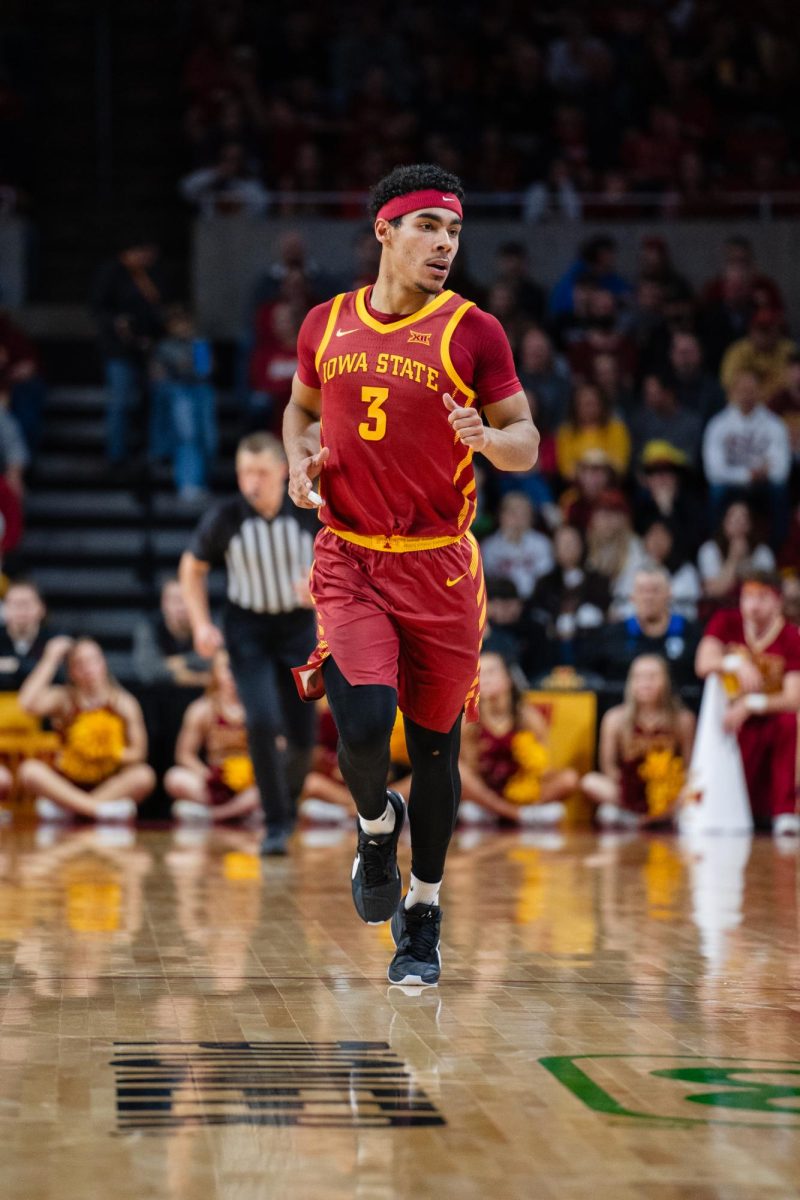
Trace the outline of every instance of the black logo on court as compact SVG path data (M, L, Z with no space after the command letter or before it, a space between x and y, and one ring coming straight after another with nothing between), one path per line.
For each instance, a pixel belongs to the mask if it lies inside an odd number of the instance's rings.
M111 1065L115 1068L118 1130L155 1132L218 1125L243 1125L366 1128L442 1125L446 1122L397 1056L385 1042L312 1042L117 1042Z

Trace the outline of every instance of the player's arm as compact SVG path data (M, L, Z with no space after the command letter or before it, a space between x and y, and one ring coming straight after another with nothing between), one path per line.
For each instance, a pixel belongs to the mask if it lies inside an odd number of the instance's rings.
M329 454L329 449L320 447L321 390L305 385L296 373L292 385L292 394L284 413L283 424L283 440L289 468L288 491L293 502L300 507L313 508L314 504L308 497L308 492L314 489L323 464Z
M449 421L464 444L483 454L499 469L520 472L530 470L536 463L540 438L531 418L530 406L518 378L510 345L500 322L488 313L472 308L458 328L456 341L450 343L453 363L462 378L468 380L488 421L486 425L477 407L458 407L450 395L445 393L444 402L449 412Z
M444 396L444 402L449 411L449 421L462 443L485 455L498 469L519 472L530 470L536 464L540 437L531 417L530 407L524 391L519 391L506 398L487 406L485 411L490 425L484 425L480 412L471 407L467 408L457 406L448 392Z
M754 692L763 686L763 680L757 667L745 655L734 652L727 652L722 641L713 635L706 635L700 640L695 659L695 672L701 680L716 672L736 675L743 692Z

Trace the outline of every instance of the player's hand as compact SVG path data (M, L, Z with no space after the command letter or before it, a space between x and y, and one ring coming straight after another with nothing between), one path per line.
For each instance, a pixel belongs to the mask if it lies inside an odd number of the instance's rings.
M290 466L289 472L288 489L289 495L295 505L305 508L312 508L317 507L308 497L308 493L312 490L330 453L329 447L322 447L316 454L302 459L295 464Z
M736 673L742 692L746 694L760 692L764 691L764 680L760 671L756 665L748 659L743 659L737 668Z
M461 407L457 405L449 393L444 393L443 401L449 413L448 420L459 439L462 443L475 451L483 450L489 441L489 430L483 423L480 413L471 407Z
M723 721L723 727L726 733L736 734L747 719L750 713L746 705L741 698L732 702L727 709Z
M212 622L205 622L196 626L193 632L193 642L196 653L203 658L211 658L215 652L224 645L224 639L221 631Z

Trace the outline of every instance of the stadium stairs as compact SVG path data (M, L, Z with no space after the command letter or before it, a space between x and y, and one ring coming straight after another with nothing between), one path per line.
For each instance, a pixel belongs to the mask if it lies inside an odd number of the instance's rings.
M43 443L30 472L26 502L26 530L12 573L29 577L38 584L48 605L50 627L56 632L95 637L107 651L113 672L124 682L132 679L131 649L134 624L145 613L157 611L161 582L175 573L179 558L203 510L178 504L168 464L146 465L143 450L133 452L131 464L122 471L109 469L104 452L105 392L99 387L60 386L49 391ZM227 494L236 485L232 469L234 447L239 431L239 414L224 392L219 399L220 454L211 483L215 494ZM216 572L211 575L212 600L221 601L224 578Z

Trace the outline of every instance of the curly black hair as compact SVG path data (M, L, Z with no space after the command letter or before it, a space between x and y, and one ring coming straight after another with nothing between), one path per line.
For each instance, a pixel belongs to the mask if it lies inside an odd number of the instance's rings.
M432 189L455 195L463 203L465 194L461 181L458 177L434 164L427 163L395 167L389 174L379 181L371 191L368 204L368 212L373 223L378 212L388 201L415 191Z

